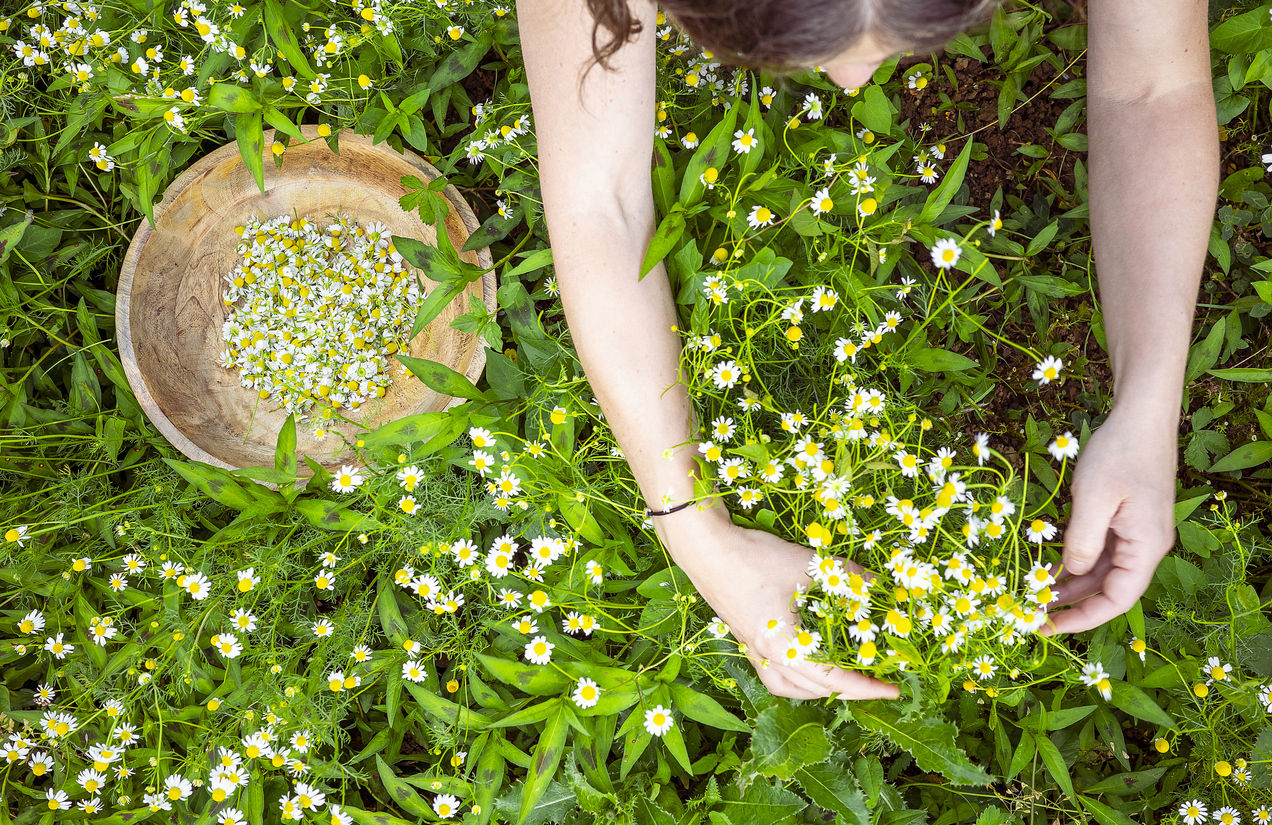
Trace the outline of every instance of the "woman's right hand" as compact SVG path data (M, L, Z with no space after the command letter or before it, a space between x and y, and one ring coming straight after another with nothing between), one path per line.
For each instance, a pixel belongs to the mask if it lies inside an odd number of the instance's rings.
M813 551L759 530L744 529L732 523L723 504L699 512L693 507L653 519L666 546L701 594L742 644L762 683L775 695L796 699L825 698L836 692L841 699L898 698L900 688L858 672L806 661L791 667L782 663L782 655L799 617L790 610L796 586L807 590L812 582L807 570ZM773 617L785 621L783 632L766 635L764 628ZM845 561L845 570L873 578L858 565Z

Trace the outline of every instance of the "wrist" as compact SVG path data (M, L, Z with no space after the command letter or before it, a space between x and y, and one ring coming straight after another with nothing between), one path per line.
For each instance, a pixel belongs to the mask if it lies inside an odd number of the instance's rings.
M738 528L733 523L729 512L721 498L711 498L696 503L675 513L652 517L655 531L678 566L690 573L696 568L715 563L722 557L725 543L721 540L727 531Z

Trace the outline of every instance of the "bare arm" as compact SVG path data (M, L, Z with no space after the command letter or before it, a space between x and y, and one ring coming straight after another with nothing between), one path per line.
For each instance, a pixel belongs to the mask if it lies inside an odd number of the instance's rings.
M639 281L639 267L655 227L651 175L656 75L654 39L656 8L649 0L628 0L645 28L636 40L623 46L612 58L613 74L595 66L588 76L579 101L578 78L591 52L592 21L582 0L518 0L517 13L537 131L542 195L563 305L581 363L650 508L661 511L664 494L676 502L692 499L693 444L684 445L692 436L691 407L684 384L678 382L680 345L673 297L662 263ZM741 643L749 643L749 655L765 685L775 693L793 698L816 698L838 692L846 698L896 697L898 689L860 674L810 665L805 668L763 667L762 659L775 653L781 640L759 640L758 627L765 619L787 614L793 587L810 583L805 570L812 552L764 533L735 528L722 504L700 511L693 507L654 520L665 546Z
M1158 563L1174 543L1173 511L1179 417L1185 368L1199 283L1216 202L1219 159L1215 105L1211 86L1206 0L1092 0L1089 31L1088 80L1092 235L1114 385L1114 410L1088 443L1074 477L1074 511L1066 536L1065 568L1076 575L1061 588L1063 602L1093 596L1072 609L1055 615L1057 629L1070 633L1095 627L1130 608L1145 590Z

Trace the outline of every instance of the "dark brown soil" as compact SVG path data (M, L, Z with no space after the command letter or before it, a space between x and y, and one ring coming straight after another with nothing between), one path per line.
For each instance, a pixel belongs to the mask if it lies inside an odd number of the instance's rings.
M900 95L901 119L910 134L926 142L938 136L967 134L987 147L987 158L970 163L964 180L970 188L969 203L987 211L998 188L1031 204L1036 193L1050 194L1053 190L1041 178L1051 178L1070 197L1074 191L1074 161L1079 155L1055 143L1044 127L1054 127L1062 112L1074 101L1050 99L1050 91L1077 76L1072 72L1060 75L1046 62L1035 67L1022 91L1032 101L1011 115L1004 130L998 127L998 89L988 81L1003 79L1001 68L965 57L954 57L953 64L957 81L956 89L942 73L925 90L903 90ZM1034 174L1027 173L1035 159L1017 153L1018 148L1031 144L1049 150L1047 162ZM948 142L947 159L962 148L961 142ZM925 140L920 126L925 123L931 127ZM1059 203L1054 205L1065 210L1077 203ZM941 93L949 96L950 104L942 104Z

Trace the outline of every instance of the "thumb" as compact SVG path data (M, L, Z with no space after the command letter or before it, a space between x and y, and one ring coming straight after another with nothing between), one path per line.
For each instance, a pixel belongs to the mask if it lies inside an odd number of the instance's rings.
M1099 486L1080 488L1075 484L1072 512L1064 537L1063 563L1066 570L1075 575L1081 575L1090 571L1104 550L1111 521L1121 503L1120 497Z

